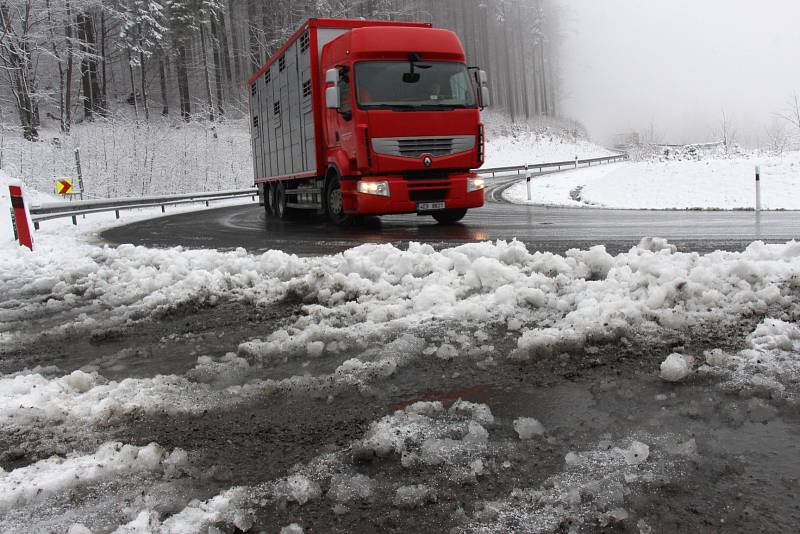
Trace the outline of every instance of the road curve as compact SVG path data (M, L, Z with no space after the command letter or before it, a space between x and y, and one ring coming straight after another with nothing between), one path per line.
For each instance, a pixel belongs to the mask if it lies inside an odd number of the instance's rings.
M369 218L364 225L352 228L339 228L326 223L322 217L306 216L290 221L282 221L266 216L262 208L253 204L165 216L110 229L101 234L101 239L114 244L129 243L154 247L183 246L193 248L229 249L241 247L253 252L277 249L301 255L312 255L336 253L363 243L390 243L401 246L410 241L429 243L439 248L477 241L515 238L526 243L531 250L545 250L562 254L566 249L604 244L611 253L626 250L646 236L666 237L681 249L702 252L719 249L738 250L754 240L781 242L800 237L800 212L766 212L758 216L753 212L693 211L658 211L552 208L510 204L501 200L502 191L519 179L515 177L496 181L487 191L487 202L483 208L471 210L460 225L440 226L430 218L410 215Z

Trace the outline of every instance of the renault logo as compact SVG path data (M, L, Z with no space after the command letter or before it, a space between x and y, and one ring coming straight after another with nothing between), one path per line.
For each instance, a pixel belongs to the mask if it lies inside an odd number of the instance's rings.
M432 157L427 155L423 157L423 163L425 167L429 167L432 165L433 161L432 162Z

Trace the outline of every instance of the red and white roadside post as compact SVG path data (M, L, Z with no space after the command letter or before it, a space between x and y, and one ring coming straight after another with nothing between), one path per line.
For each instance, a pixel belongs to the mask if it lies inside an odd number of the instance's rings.
M15 234L20 244L33 250L33 243L31 231L29 224L28 212L25 205L21 187L17 185L9 185L11 204L11 211L12 223Z

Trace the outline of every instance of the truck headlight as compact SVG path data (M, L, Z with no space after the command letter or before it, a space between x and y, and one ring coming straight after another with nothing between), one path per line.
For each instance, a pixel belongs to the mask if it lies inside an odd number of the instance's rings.
M359 181L357 185L357 191L360 193L388 197L390 196L389 185L387 181Z
M467 184L467 191L472 192L484 189L485 187L485 182L483 178L475 177L473 178L469 178Z

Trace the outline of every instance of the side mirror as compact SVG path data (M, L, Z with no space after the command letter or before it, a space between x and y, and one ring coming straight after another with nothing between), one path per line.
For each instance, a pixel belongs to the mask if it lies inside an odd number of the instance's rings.
M338 84L339 78L339 71L337 68L333 68L326 71L325 79L326 83Z
M486 71L482 70L477 70L474 72L474 76L478 89L478 103L481 109L487 107L489 103L490 97L488 86L488 77Z
M338 86L334 86L326 88L325 92L326 106L329 109L339 109L341 106L341 99L340 92Z
M480 107L483 108L487 107L490 99L490 95L488 87L482 86L480 89Z

